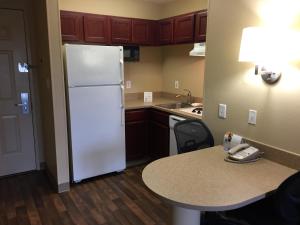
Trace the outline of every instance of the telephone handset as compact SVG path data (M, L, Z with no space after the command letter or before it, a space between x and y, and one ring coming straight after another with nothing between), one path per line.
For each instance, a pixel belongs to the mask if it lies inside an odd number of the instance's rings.
M244 144L240 144L232 148L228 151L228 156L225 160L227 161L241 163L257 161L260 157L262 153L256 148L253 147L246 143L242 143Z
M238 144L238 145L232 148L228 151L229 155L232 155L237 152L247 148L251 146L250 145L246 143L241 143L243 144Z

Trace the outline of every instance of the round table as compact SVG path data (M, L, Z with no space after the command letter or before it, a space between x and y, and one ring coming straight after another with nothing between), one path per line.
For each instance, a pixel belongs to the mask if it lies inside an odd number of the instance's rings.
M173 156L160 159L151 163L145 167L142 176L144 182L148 188L171 204L173 207L173 225L199 225L201 222L201 211L221 211L235 209L249 204L264 198L266 194L276 189L281 182L297 171L266 159L262 159L254 163L240 164L229 163L224 161L226 155L221 145L210 148Z

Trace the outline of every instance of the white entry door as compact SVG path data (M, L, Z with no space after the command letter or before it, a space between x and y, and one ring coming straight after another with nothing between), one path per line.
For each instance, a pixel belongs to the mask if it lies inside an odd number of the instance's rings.
M27 62L27 58L26 41L23 12L16 10L0 9L0 176L8 175L32 170L36 169L33 129L32 117L30 101L30 96L29 75L24 68L20 68L17 64Z

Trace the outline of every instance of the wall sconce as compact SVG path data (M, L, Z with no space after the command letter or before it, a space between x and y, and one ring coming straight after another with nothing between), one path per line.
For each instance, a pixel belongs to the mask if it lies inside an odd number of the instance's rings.
M261 27L248 27L243 29L243 31L240 49L239 60L241 62L251 62L255 63L255 75L261 75L262 79L267 83L272 84L276 82L280 79L281 75L280 71L271 70L273 66L269 66L274 63L274 57L276 57L276 54L282 54L274 51L280 43L276 43L276 46L273 45L274 41L273 37L276 36L271 34L270 30L265 29Z
M281 77L280 66L292 61L300 61L300 32L295 30L288 29L281 29L279 33L277 29L274 29L262 27L248 27L243 29L243 31L240 49L239 60L241 62L251 62L255 63L255 75L261 75L263 80L267 83L272 84L278 81Z

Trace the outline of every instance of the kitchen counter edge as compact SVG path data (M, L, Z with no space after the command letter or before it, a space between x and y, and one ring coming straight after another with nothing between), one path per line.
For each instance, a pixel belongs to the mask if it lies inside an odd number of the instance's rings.
M202 116L195 115L181 111L178 109L169 109L158 106L158 105L162 104L166 104L178 102L172 99L162 98L157 98L159 99L155 99L153 102L149 103L145 103L142 99L140 100L126 100L125 103L125 110L131 110L140 109L153 108L159 110L175 115L191 119L202 119Z

